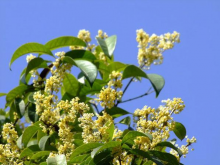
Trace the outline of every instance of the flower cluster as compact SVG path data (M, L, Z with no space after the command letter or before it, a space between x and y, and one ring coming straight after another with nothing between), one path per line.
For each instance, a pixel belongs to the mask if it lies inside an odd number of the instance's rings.
M138 62L141 67L146 67L146 69L150 69L149 68L152 63L155 64L160 64L163 62L163 58L162 54L165 50L173 48L175 42L179 43L180 42L179 35L180 34L175 31L171 34L172 33L167 33L163 35L159 36L152 34L150 37L143 29L139 29L138 31L137 29L137 37L136 39L139 45L138 44L139 49L138 54Z
M95 142L106 142L110 139L108 139L109 135L107 131L110 126L113 122L113 120L111 116L105 112L104 111L102 117L100 114L97 119L98 120L93 120L92 117L95 116L91 113L84 113L82 117L78 119L79 121L80 123L81 121L80 128L81 126L83 130L82 137L84 141L84 143Z
M99 35L95 36L103 39L108 38L108 35L104 32L102 30L98 30L98 34Z
M100 92L99 97L97 100L101 105L102 107L106 108L106 107L110 109L111 108L115 105L116 100L119 100L122 96L123 92L121 91L117 91L117 89L122 87L122 74L119 72L113 71L109 76L110 80L106 89L104 86Z
M3 139L7 141L6 145L0 144L0 165L1 163L5 164L22 165L23 165L22 161L19 159L20 155L20 150L17 145L16 143L18 139L18 135L16 131L15 130L14 125L11 123L7 123L3 125L2 135Z
M167 99L169 100L161 101L167 103L163 106L160 106L156 109L150 107L144 106L144 108L140 110L141 109L137 109L134 113L134 116L138 117L137 124L137 131L143 132L144 133L148 133L152 134L153 138L152 142L151 143L148 138L140 137L135 140L135 144L134 148L137 147L145 151L147 151L154 148L158 143L162 141L166 141L169 138L170 134L169 132L174 129L175 122L171 116L173 113L177 114L183 110L185 106L183 101L179 98L174 98L173 100Z

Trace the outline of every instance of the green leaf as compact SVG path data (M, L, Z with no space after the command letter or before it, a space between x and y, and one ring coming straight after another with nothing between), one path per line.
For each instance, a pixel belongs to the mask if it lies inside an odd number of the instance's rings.
M7 95L7 93L0 93L0 97Z
M96 60L96 58L93 53L89 52L91 51L83 50L73 50L68 52L64 55L67 57L71 57L73 59L80 59L78 58L82 59L92 61Z
M47 62L41 58L39 57L32 59L28 64L26 69L25 76L26 77L30 71L35 69L42 68L47 68L48 66L47 67Z
M151 158L151 157L147 152L137 149L132 149L128 151L132 154L141 156L150 160Z
M37 159L42 157L49 156L50 152L51 151L42 151L38 152L31 157L31 160L37 160Z
M94 84L93 83L95 80L96 79L98 70L97 69L95 65L89 61L83 60L74 60L74 61L76 64L81 70L84 74L87 79L90 83L90 84Z
M11 64L18 58L26 54L31 53L47 54L53 56L52 52L45 46L41 44L37 43L29 43L25 44L18 48L14 53L12 57L10 62L9 67L11 67Z
M129 116L127 117L126 117L120 121L119 122L119 123L124 124L130 126L131 120L130 116Z
M77 96L79 88L79 83L77 79L71 74L70 73L66 73L63 81L63 85L66 92L73 96Z
M113 122L108 128L106 131L109 135L109 141L113 141L112 140L114 134L114 131L115 127Z
M43 152L46 148L46 145L50 144L48 143L49 141L50 136L44 136L40 139L39 143L39 147Z
M96 142L92 142L94 143L90 143L82 145L74 150L70 158L71 161L74 157L84 153L86 153L92 150L93 149L98 147L102 145L103 144Z
M127 65L120 62L113 62L109 64L108 67L109 72L116 71L123 71L126 67Z
M152 151L147 152L161 160L168 162L173 165L179 165L179 163L176 157L171 154L163 152L158 151L154 151L150 150Z
M105 40L97 37L98 44L99 44L105 55L109 56L110 57L112 56L115 49L117 37L118 36L115 35L111 36L106 39Z
M21 119L21 116L22 118L25 112L25 105L24 101L20 98L15 98L15 103L16 111Z
M119 141L113 141L106 143L103 145L98 147L92 151L91 156L93 159L95 156L96 155L100 152L101 152L106 149L111 148L117 147L121 145L121 142Z
M175 122L175 126L173 132L174 130L175 135L181 140L183 140L185 138L186 134L186 130L183 124L179 123L180 122Z
M39 117L37 113L36 112L36 105L34 103L30 103L30 105L28 107L28 116L31 121L35 123L35 122L39 120Z
M40 151L39 147L37 146L39 145L33 145L29 147L24 149L21 153L20 155L20 159L24 158L25 157L33 155L35 152Z
M24 131L22 138L22 142L24 146L25 147L26 147L31 138L35 135L40 128L41 127L38 127L34 125L27 127Z
M162 142L161 142L156 145L157 146L169 147L173 149L178 152L179 156L181 157L183 154L181 150L176 147L171 143L166 141Z
M22 95L28 88L28 86L24 85L20 85L10 91L6 96L6 101L8 105L17 97L19 96L23 96Z
M70 159L72 160L67 163L80 163L86 159L90 154L86 154L78 156L77 156L72 159Z
M58 155L54 157L51 157L47 158L47 162L46 160L47 164L48 165L67 165L67 163L66 158L64 154L60 155Z
M56 38L52 40L51 40L44 45L49 49L52 50L63 47L70 46L81 46L86 47L86 43L80 39L76 37L70 36L64 36Z
M133 141L136 137L141 136L148 137L150 141L151 139L151 142L153 138L151 134L144 133L136 131L129 131L123 138L122 140L122 144L128 142L129 141Z
M131 114L129 112L121 108L118 107L114 107L110 109L106 109L106 112L114 118L116 118L124 115Z
M124 70L122 79L125 79L131 77L141 77L148 78L145 72L141 69L134 65L128 65Z
M156 93L156 97L158 97L159 94L163 87L164 87L165 81L163 77L159 75L155 74L147 74L148 78L150 81Z

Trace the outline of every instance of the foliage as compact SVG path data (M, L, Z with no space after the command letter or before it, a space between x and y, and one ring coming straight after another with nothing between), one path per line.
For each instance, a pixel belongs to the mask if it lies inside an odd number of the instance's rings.
M192 139L187 138L187 144L180 147L175 145L177 139L169 140L171 131L182 141L186 135L186 130L182 123L174 121L172 115L181 113L185 106L183 102L180 98L164 100L164 104L156 109L146 106L131 113L119 107L122 104L148 95L154 92L156 97L160 94L165 82L162 76L155 74L147 74L143 69L148 69L153 64L161 64L163 59L162 53L166 50L172 48L175 42L179 42L179 34L175 32L171 34L167 33L161 36L158 36L154 34L150 36L141 29L137 31L137 40L139 49L138 56L139 66L125 64L114 60L114 52L116 45L117 37L114 35L109 37L99 29L97 39L98 45L94 45L90 44L91 40L89 31L83 30L79 32L78 37L66 36L53 39L45 44L33 43L28 43L23 45L16 50L11 59L10 66L18 58L26 54L33 53L38 53L37 57L31 54L27 57L27 67L22 71L19 82L19 85L7 93L0 93L0 97L6 97L6 103L5 108L0 110L0 130L2 133L0 137L0 164L33 165L48 165L95 164L100 165L104 164L125 165L163 165L161 164L180 165L180 158L188 153L188 147L197 140L193 137ZM148 91L139 96L124 100L123 96L132 82L137 81L141 81L142 78L148 79L152 86ZM54 55L52 51L66 46L70 46L70 51L66 52L59 52ZM53 62L45 59L41 57L42 53L55 58ZM122 131L118 129L118 124L124 124L127 128ZM130 79L127 84L123 86L124 79ZM120 116L122 118L117 124L116 121ZM80 69L78 75L76 68Z

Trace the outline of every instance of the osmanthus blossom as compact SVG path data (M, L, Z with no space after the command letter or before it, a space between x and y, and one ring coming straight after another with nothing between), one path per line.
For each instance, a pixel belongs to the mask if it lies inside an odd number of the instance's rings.
M39 125L45 135L51 135L57 132L58 140L57 144L50 144L57 149L51 152L49 157L54 157L57 155L65 155L67 162L76 148L74 141L75 131L75 127L74 123L78 123L78 125L82 130L81 136L84 144L95 142L106 144L109 140L109 129L111 125L115 123L114 118L106 112L106 109L110 109L117 106L117 101L121 99L123 95L122 73L118 71L113 70L109 75L107 84L101 89L96 98L91 98L103 108L103 112L95 116L94 113L91 113L89 105L81 101L79 97L75 97L70 100L59 100L58 93L62 87L65 74L71 72L71 65L63 62L65 56L65 52L56 52L56 59L52 64L50 68L51 75L45 80L42 79L37 69L32 70L33 84L36 87L45 86L42 90L34 92L33 97L36 107L36 113L39 117L39 121L43 123ZM184 110L185 105L181 98L175 98L171 100L169 99L161 101L165 104L156 108L152 108L146 105L141 109L136 109L133 114L135 118L134 123L136 126L136 130L142 133L147 133L152 135L152 140L144 136L139 136L134 139L134 143L131 149L139 149L146 152L152 150L156 150L156 146L161 142L169 140L170 132L173 131L175 124L174 115L178 114ZM137 30L138 54L138 62L141 68L148 68L153 64L161 64L163 61L163 56L162 54L165 50L173 48L175 43L180 43L179 35L176 31L159 36L155 34L149 35L143 29ZM23 161L20 158L21 150L16 144L18 138L18 134L15 129L13 123L7 123L3 125L2 136L7 144L0 144L0 162L4 165L23 165ZM86 43L86 47L74 46L70 46L70 50L89 50L95 55L97 59L101 60L106 67L109 65L107 57L103 52L99 52L97 46L91 43L90 32L84 29L79 31L78 38L82 40ZM120 146L117 146L112 149L111 154L113 158L112 164L116 165L130 165L136 155L129 153ZM195 137L190 138L186 137L186 144L179 147L185 157L189 152L188 147L197 141ZM123 132L115 126L112 138L115 141L122 141ZM108 38L107 34L99 29L97 37L104 39ZM179 161L179 155L175 150L171 149L170 153L174 155ZM30 54L26 59L28 63L37 56ZM14 114L16 120L19 114Z

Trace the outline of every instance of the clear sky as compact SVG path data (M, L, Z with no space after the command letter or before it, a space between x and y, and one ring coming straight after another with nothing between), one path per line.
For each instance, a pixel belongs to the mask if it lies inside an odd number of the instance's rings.
M160 74L165 78L166 84L159 97L155 98L154 94L136 101L130 102L121 106L128 111L133 111L137 108L141 108L145 105L154 107L158 107L164 99L176 97L180 97L185 101L186 107L181 114L174 116L174 119L184 124L187 129L187 135L190 137L195 136L197 139L197 143L193 145L195 151L189 153L187 157L181 161L187 165L200 165L219 164L220 128L219 129L220 122L219 118L220 114L219 102L220 84L220 55L219 51L220 45L219 41L220 37L220 0L197 1L193 0L163 0L159 1L141 0L131 1L113 0L109 1L99 0L87 1L83 0L75 1L60 0L42 1L38 0L24 1L1 0L0 3L0 72L0 92L7 92L18 85L19 74L26 65L25 57L18 59L12 66L11 72L8 65L13 52L21 45L28 42L38 42L43 44L52 39L61 36L69 35L76 36L80 29L85 29L90 31L93 38L96 36L98 30L102 29L110 35L117 34L118 40L115 52L115 60L137 65L137 51L136 30L142 28L149 34L155 33L159 35L168 32L178 31L181 35L181 43L176 45L173 49L164 53L164 62L162 65L153 67L147 72ZM145 79L141 85L139 82L132 84L130 89L126 93L125 98L129 98L141 94L149 88L149 83ZM3 107L4 103L4 98L0 98L0 106ZM92 42L96 43L95 38Z

